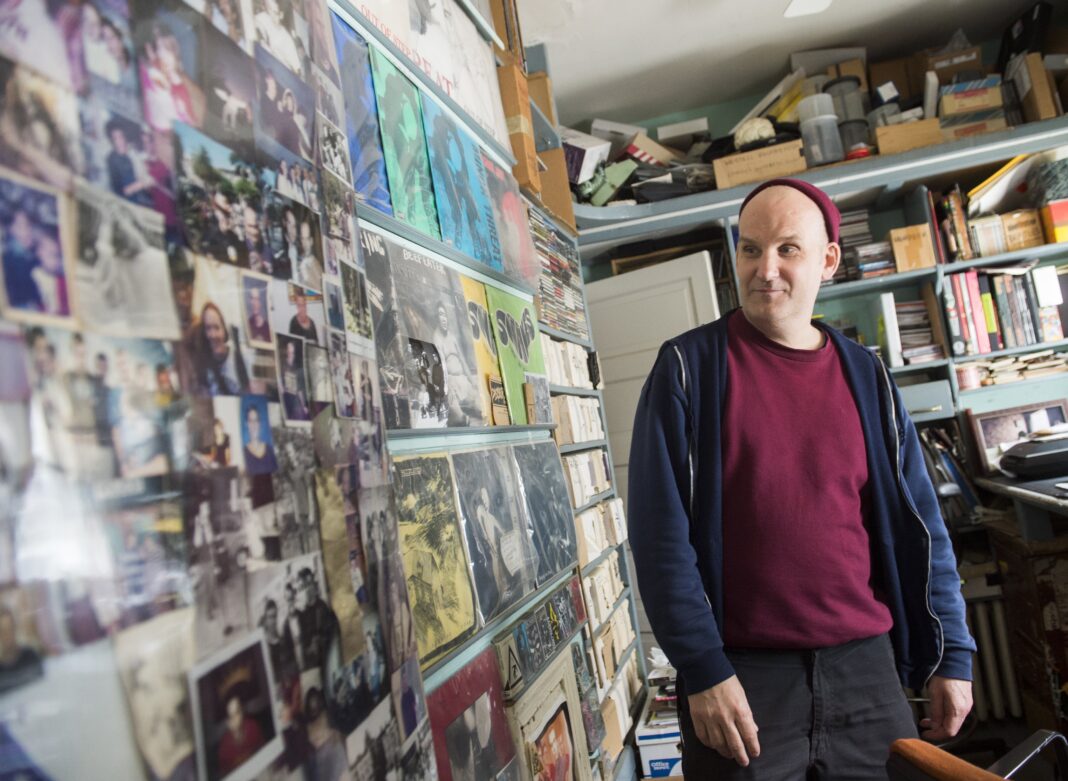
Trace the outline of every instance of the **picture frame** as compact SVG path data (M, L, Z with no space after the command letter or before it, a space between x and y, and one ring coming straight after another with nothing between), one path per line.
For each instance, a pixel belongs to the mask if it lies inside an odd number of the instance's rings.
M1068 422L1068 399L1060 399L1037 402L1031 404L979 413L967 408L966 415L974 442L977 471L984 475L995 475L999 473L1000 457L1007 446L1023 440L1035 432L1047 427Z
M528 688L524 695L507 709L521 764L521 776L524 781L538 781L543 778L556 777L545 765L549 761L570 762L570 777L576 781L593 781L588 761L589 752L582 720L581 699L578 689L572 655L565 647Z

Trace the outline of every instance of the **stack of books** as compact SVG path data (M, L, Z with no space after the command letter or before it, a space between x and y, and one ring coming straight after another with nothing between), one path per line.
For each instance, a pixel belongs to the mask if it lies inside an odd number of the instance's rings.
M945 355L943 346L936 343L927 306L924 301L904 301L895 303L896 312L903 359L906 364L918 364L943 359Z
M981 384L985 386L1013 383L1059 374L1068 373L1068 354L1055 352L1047 349L1024 356L1008 356L995 359L965 364L961 366L976 366L980 369Z
M534 208L529 210L529 224L535 247L541 263L541 273L539 279L538 312L539 320L552 328L581 339L589 339L589 328L583 299L581 267L577 251L571 238L553 225Z
M870 226L870 214L868 210L857 210L843 213L840 225L840 244L842 251L842 261L832 280L828 284L833 284L858 278L856 270L856 248L871 243L872 237Z
M864 244L856 247L853 251L855 259L856 279L865 279L889 275L897 272L892 246L889 241L883 241Z

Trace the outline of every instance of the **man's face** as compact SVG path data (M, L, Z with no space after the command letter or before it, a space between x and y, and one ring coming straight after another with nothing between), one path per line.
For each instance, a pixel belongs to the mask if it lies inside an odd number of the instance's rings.
M113 147L118 154L125 154L127 150L127 141L125 133L120 128L115 128L110 132L110 137Z
M229 730L235 734L239 732L243 721L243 709L239 699L235 696L228 701L226 707L226 723Z
M448 332L449 324L447 313L444 307L439 306L437 309L437 316L440 329L444 332Z
M292 243L297 240L297 221L294 212L291 210L286 210L284 215L285 233L287 240Z
M226 334L225 327L221 319L214 309L208 309L204 315L204 330L205 336L213 352L218 354L225 351Z
M259 238L259 233L258 216L255 210L251 206L246 206L243 213L244 217L244 225L246 237L253 242L258 242Z
M12 235L18 243L25 247L31 246L33 239L33 226L27 214L20 209L15 214L11 222L10 231Z
M307 313L307 301L305 295L299 294L294 297L295 307L299 316L303 319Z
M311 226L309 222L305 221L300 225L300 234L301 250L303 254L307 255L312 253L313 245L313 235Z
M841 253L836 245L829 244L822 214L814 202L800 192L789 187L771 187L755 196L742 213L739 222L739 241L737 268L742 297L742 308L748 320L759 328L766 326L777 329L788 322L808 327L821 281L832 277Z

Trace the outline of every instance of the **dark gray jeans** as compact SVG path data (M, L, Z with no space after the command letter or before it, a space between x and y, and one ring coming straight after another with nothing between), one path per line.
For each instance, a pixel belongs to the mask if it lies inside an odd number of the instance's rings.
M815 779L886 779L885 765L891 743L898 738L918 736L916 725L896 673L892 648L888 636L884 635L815 651L778 651L760 650L727 652L753 711L761 752L745 769L699 742L689 713L684 681L677 682L683 750L683 772L687 781L750 779L758 781L801 781Z

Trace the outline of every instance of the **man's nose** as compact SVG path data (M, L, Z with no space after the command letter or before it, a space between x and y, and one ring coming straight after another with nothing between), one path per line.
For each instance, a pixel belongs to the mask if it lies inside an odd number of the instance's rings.
M778 259L775 253L770 251L764 251L758 261L757 268L757 275L759 279L766 280L771 280L779 277L778 268Z

